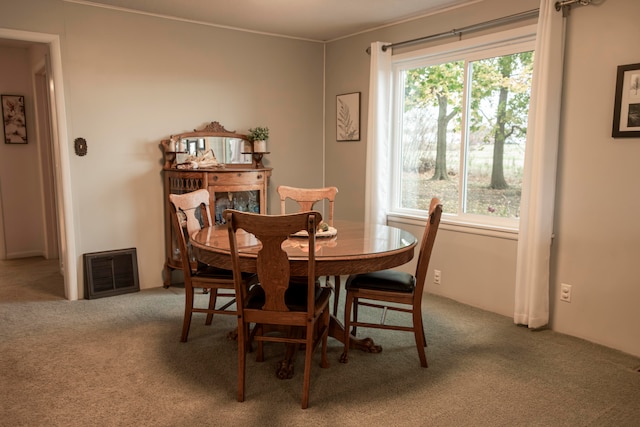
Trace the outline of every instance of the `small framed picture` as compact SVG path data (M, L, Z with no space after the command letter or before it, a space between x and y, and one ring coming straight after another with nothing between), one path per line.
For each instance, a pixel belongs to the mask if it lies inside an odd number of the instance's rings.
M336 137L337 141L360 141L360 91L352 93L337 95L336 110Z
M18 95L1 95L4 135L6 144L27 144L26 120L25 111L24 96Z
M618 66L617 71L616 91L615 98L612 137L616 138L623 137L632 137L636 138L640 137L640 63L633 64Z

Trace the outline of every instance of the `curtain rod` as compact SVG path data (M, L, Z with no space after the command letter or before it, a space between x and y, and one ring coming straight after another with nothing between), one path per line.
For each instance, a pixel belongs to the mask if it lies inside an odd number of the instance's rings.
M527 11L515 14L476 24L471 25L458 29L453 29L447 32L427 36L405 41L383 45L381 51L385 51L390 48L399 47L408 45L451 36L460 35L464 32L470 32L518 21L535 17L539 15L539 9L534 9ZM572 4L589 5L592 0L564 0L555 2L555 7L557 11L563 10L565 17ZM370 54L370 46L365 51Z
M565 7L569 7L573 4L579 3L577 4L582 5L590 5L592 1L593 0L561 0L563 1L558 1L555 3L555 7L556 11L559 11Z
M410 40L384 45L382 47L382 51L385 51L390 48L394 48L436 39L458 35L462 34L464 32L474 31L521 20L538 16L539 9L534 9L528 11L519 13L472 25L457 29L453 29L449 31L437 34L422 37ZM370 53L370 47L366 49L367 53Z

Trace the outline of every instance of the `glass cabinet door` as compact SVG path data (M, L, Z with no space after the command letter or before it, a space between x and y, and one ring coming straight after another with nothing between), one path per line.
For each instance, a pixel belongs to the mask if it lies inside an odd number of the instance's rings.
M250 190L248 191L219 192L215 192L215 216L214 220L215 224L224 224L225 222L222 214L225 209L234 209L245 212L260 213L260 190Z

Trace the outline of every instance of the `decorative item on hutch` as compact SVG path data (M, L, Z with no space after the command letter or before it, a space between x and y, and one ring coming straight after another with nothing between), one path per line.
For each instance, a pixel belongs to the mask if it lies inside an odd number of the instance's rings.
M250 128L249 131L248 139L250 142L253 161L254 167L258 168L262 168L263 166L262 160L264 155L269 153L266 149L266 144L269 137L269 127L256 127L254 128Z
M250 132L248 136L250 141L253 143L253 153L266 153L266 143L269 137L269 127L257 127L255 128L250 128L249 131Z
M210 208L217 224L224 222L221 213L223 209L230 208L245 211L266 214L268 181L273 168L264 168L261 161L263 153L246 152L245 143L250 142L249 136L225 129L219 122L211 122L201 129L175 134L164 140L160 144L164 154L163 172L165 205L165 250L166 256L164 280L165 288L171 285L172 270L182 270L179 248L171 226L171 207L169 201L169 194L181 194L204 188L210 192Z

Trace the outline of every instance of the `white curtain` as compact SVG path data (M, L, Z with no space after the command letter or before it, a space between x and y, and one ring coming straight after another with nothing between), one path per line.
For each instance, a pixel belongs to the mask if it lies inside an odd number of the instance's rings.
M555 0L541 0L536 39L535 57L527 138L525 161L525 178L522 191L520 227L517 256L514 322L534 329L547 325L549 318L549 284L550 252L552 240L560 112L562 86L565 21L561 13L555 10Z
M370 78L369 93L366 162L365 213L365 221L373 223L386 224L386 216L390 206L390 166L389 161L391 157L390 144L390 119L391 61L391 48L384 52L382 46L389 43L373 42L371 46Z

